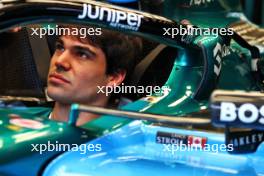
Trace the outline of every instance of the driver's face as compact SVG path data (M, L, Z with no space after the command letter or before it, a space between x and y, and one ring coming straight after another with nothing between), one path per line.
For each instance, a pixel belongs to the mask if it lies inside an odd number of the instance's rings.
M102 95L97 93L98 89L97 85L98 86L106 86L108 82L106 72L106 60L104 52L99 48L89 44L80 42L77 38L70 36L63 36L56 42L56 50L51 60L48 78L48 87L47 91L49 96L56 101L67 104L75 102L75 103L92 104Z

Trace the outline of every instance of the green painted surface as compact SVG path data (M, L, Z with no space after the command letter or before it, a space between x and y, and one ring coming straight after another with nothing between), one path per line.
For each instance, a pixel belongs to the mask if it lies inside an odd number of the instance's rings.
M80 128L66 123L61 122L57 122L49 120L47 118L51 110L50 108L43 108L40 107L36 108L0 108L0 129L1 133L0 138L0 164L6 163L13 162L20 159L24 159L36 155L42 156L37 152L32 150L32 144L47 144L47 140L54 144L58 141L58 143L63 144L79 144L87 142L92 139L103 134L115 129L121 126L130 122L130 120L121 118L113 117L103 117L93 121ZM30 119L39 122L43 125L41 129L36 129L24 127L11 123L11 119L15 118L26 119ZM47 155L52 154L47 152Z

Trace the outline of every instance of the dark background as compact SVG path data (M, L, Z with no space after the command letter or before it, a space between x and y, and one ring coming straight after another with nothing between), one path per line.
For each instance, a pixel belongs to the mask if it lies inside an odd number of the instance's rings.
M264 27L264 0L243 0L241 1L242 3L245 15L249 18L249 20L255 23Z

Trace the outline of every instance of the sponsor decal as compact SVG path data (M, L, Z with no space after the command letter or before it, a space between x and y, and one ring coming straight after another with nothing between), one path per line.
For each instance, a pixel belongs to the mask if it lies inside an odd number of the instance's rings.
M242 128L251 128L260 130L264 130L264 108L263 101L264 95L262 92L252 91L234 91L218 90L213 93L211 100L211 106L210 104L211 109L213 124L224 127L227 125L231 127L234 126Z
M14 125L7 125L6 128L10 129L8 130L16 131L20 131L21 129L21 127Z
M161 144L187 144L188 140L188 137L185 135L179 135L174 133L162 132L157 132L156 139L156 143Z
M174 133L162 132L157 132L156 139L156 143L161 144L173 144L180 145L184 144L189 146L187 147L204 148L207 141L207 138L195 136L189 135L191 136L178 134Z
M10 124L15 125L21 127L32 129L42 129L44 126L44 124L38 121L33 120L29 119L17 118L13 118L15 119L11 119L9 120Z
M164 145L163 146L163 152L172 154L173 155L177 155L181 152L191 152L196 151L200 152L200 151L217 153L220 152L232 152L234 149L233 144L213 144L208 143L207 144L208 140L206 137L190 135L184 135L166 132L157 132L156 137L156 143Z
M9 114L8 117L12 119L19 118L23 118L18 114Z
M86 18L96 20L104 21L108 22L110 26L120 28L133 30L137 31L141 24L143 16L132 12L126 11L122 11L105 7L95 6L93 6L89 4L83 4L83 9L82 14L80 14L78 15L78 19L84 19Z
M235 103L229 102L221 102L220 107L220 116L219 120L222 122L240 122L246 124L252 124L257 123L261 125L264 125L264 106L257 107L256 105L249 103L245 103L237 106Z
M200 148L204 148L207 140L206 138L194 136L188 136L188 145L192 147Z
M221 70L222 64L222 58L231 54L230 49L225 45L221 45L221 44L217 42L217 43L214 49L213 50L213 56L215 59L214 69L214 73L218 76L219 76Z
M249 135L235 137L229 140L229 142L231 145L232 143L234 147L245 146L245 145L256 144L262 142L264 138L264 132L257 132L259 133L247 134Z
M233 153L248 153L255 152L260 144L264 141L264 132L262 131L252 130L250 131L243 131L229 132L227 135L227 142L228 144L232 144L234 148Z

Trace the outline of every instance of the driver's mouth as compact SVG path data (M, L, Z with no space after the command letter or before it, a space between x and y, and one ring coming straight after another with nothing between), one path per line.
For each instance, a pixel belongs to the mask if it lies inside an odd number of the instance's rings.
M49 82L58 84L69 83L71 82L65 78L65 77L60 74L56 73L53 73L49 75Z

